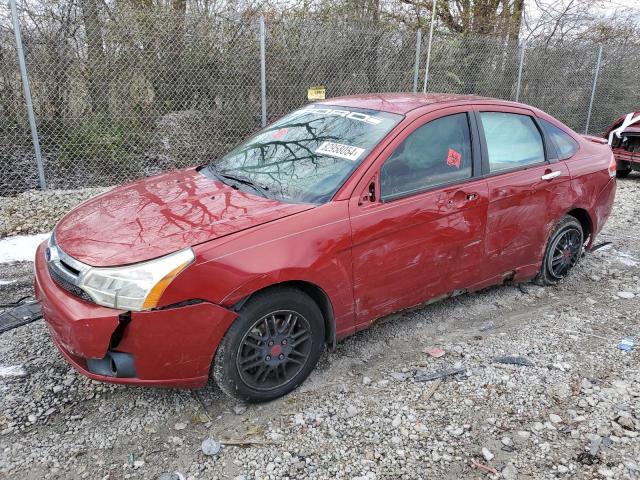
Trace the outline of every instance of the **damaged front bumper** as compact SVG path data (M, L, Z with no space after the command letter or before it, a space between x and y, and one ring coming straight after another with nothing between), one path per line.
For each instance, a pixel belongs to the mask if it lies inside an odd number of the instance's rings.
M36 252L34 285L37 298L41 304L43 315L55 344L68 362L83 375L96 380L115 383L168 387L195 388L203 386L207 383L212 360L219 343L237 314L215 304L202 302L162 309L138 312L129 312L99 306L80 299L58 286L51 277L46 264L44 252L46 247L43 243Z

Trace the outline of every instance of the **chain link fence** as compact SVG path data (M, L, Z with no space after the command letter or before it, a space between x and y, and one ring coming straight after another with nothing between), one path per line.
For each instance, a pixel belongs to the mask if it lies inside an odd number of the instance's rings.
M122 6L106 15L88 8L48 21L18 11L47 188L61 189L115 184L183 166L200 164L223 154L259 127L264 112L269 122L307 103L307 87L325 85L328 96L387 91L423 91L427 50L431 50L427 91L467 93L517 100L541 108L580 132L585 131L595 74L599 72L588 133L601 133L613 119L640 106L639 45L603 45L602 61L597 65L599 45L575 41L552 46L537 41L523 45L497 38L436 33L430 47L427 38L406 27L355 24L347 21L266 20L264 58L260 48L261 32L257 15L236 21L213 15L190 15L161 10L143 11ZM18 53L10 13L2 11L0 17L0 195L9 195L40 187L18 61ZM261 82L261 64L266 68L265 85Z

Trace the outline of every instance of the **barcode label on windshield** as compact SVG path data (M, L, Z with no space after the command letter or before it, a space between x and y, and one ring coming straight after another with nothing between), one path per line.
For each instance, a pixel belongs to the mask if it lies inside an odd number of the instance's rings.
M329 156L341 158L353 161L357 160L365 150L365 149L353 146L336 143L325 141L318 148L315 152L316 153Z

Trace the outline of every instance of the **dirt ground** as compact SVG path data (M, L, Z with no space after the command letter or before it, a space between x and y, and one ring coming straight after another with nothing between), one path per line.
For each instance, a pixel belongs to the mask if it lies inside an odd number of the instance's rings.
M528 284L500 286L402 313L340 343L334 353L326 353L307 383L286 397L264 405L237 405L213 386L197 391L147 389L108 385L88 380L73 371L54 349L42 320L0 335L0 367L23 366L23 375L0 375L0 478L111 479L133 478L280 479L439 479L640 478L640 226L640 175L634 174L620 182L614 213L596 243L612 242L585 257L570 277L556 287L543 288ZM31 293L31 263L0 264L0 288L0 304ZM420 375L447 368L465 369L457 375L434 381L420 381ZM217 455L205 456L200 445L208 436L225 444ZM635 350L626 353L616 346L625 337L635 338ZM422 350L437 345L447 353L435 359ZM496 362L498 356L518 356L523 365Z

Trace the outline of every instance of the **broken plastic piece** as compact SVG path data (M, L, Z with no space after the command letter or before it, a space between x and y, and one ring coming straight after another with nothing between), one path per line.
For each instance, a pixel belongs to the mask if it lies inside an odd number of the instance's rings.
M448 369L444 369L429 373L425 372L418 372L414 377L416 381L432 381L441 378L457 375L465 372L467 370L464 368L450 368Z
M631 352L634 348L634 339L630 337L626 337L621 340L617 345L619 349L625 352Z
M423 352L429 355L434 358L439 358L445 355L446 352L442 349L438 347L428 347L424 349L423 348Z
M528 366L532 367L536 365L525 357L519 356L500 356L494 358L493 361L497 363L506 364L510 364L524 366Z

